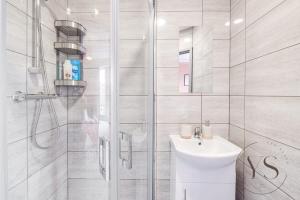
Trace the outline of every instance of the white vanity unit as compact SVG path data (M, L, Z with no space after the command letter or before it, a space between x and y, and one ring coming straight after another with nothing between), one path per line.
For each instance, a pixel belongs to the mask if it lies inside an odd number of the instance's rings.
M214 138L210 140L200 140L195 138L191 139L183 139L176 135L170 135L171 151L171 200L235 200L236 169L236 160L242 149L219 136L214 136Z

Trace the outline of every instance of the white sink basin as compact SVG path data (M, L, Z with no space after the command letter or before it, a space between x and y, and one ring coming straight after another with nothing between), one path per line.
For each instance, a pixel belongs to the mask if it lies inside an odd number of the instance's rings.
M236 169L236 160L242 149L228 141L220 137L216 136L210 140L188 139L183 139L177 135L170 135L171 145L171 178L170 182L171 200L180 200L184 199L193 200L235 200Z
M223 138L218 136L214 136L212 140L200 140L195 138L191 139L183 139L178 135L170 135L171 142L175 150L175 154L190 163L196 165L201 168L217 168L232 164L234 162L235 162L242 149Z

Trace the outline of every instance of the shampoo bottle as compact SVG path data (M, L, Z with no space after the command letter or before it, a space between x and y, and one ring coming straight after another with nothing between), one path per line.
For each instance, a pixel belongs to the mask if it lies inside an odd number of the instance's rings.
M206 120L208 121L205 121L205 123L202 128L203 132L203 138L206 139L212 139L213 137L212 128L210 124L210 121Z
M72 59L71 61L72 67L72 79L75 80L81 80L81 61L76 59Z
M72 65L70 61L71 60L65 60L65 62L63 66L64 80L72 80Z

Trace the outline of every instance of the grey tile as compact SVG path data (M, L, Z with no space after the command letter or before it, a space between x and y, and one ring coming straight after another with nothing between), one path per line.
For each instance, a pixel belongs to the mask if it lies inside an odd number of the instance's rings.
M299 96L300 92L299 88L300 80L299 78L300 74L299 66L300 62L298 56L300 52L300 46L299 45L292 47L258 59L256 59L247 63L246 68L247 72L246 77L246 94L249 95L280 96Z
M157 43L157 67L177 67L178 65L178 55L179 41L177 40L158 40Z
M230 9L230 0L203 0L203 10L208 11L208 10L211 11L228 11L229 13Z
M25 139L8 145L8 188L11 188L17 184L22 182L23 181L27 178L27 139Z
M27 200L27 182L26 180L21 183L17 185L8 191L8 200Z
M97 152L68 152L68 178L75 178L96 179L103 179L101 173L100 175L99 162L99 153Z
M28 190L29 200L47 200L51 197L54 192L58 190L61 186L67 179L67 154L64 154L56 160L47 166L45 167L40 171L32 176L28 179Z
M88 83L85 91L85 95L99 95L100 93L100 74L99 69L85 69L83 70L84 80Z
M243 0L231 0L231 10L233 10L236 5L237 7L237 4L241 1Z
M150 7L149 9L149 2L146 0L121 0L120 3L120 11L149 11Z
M244 190L244 165L242 161L241 160L237 160L236 165L236 199L239 200L243 200Z
M202 114L202 121L210 120L211 123L228 123L229 121L229 97L227 96L203 96L202 99L203 103L202 104L203 113Z
M157 3L157 10L160 11L201 11L202 9L202 1L196 0L181 1L179 0L173 0L171 4L170 1L166 0L158 0Z
M80 98L76 97L72 97L68 98L68 123L97 123L99 120L99 97L97 96L83 96Z
M119 35L120 39L141 39L145 38L148 33L148 29L149 23L148 25L149 17L149 13L147 12L120 12L120 18Z
M50 105L49 101L43 101L41 112L38 123L36 132L39 133L58 127L56 126L54 115L52 111L50 113L49 105ZM58 122L60 126L65 125L67 122L67 98L65 97L62 97L52 100L56 115L57 115ZM36 103L35 101L28 101L28 116L27 114L28 120L28 132L31 133L33 119L35 111ZM38 106L37 109L38 111ZM49 114L52 113L51 115Z
M45 150L46 149L41 149L36 146L33 144L32 139L28 140L28 172L30 176L47 166L55 160L67 152L67 126L64 126L60 128L59 136L56 130L48 131L44 133L40 134L37 135L36 139L38 144L44 147L50 147L49 149Z
M146 58L147 52L147 42L143 40L120 40L120 50L119 57L120 67L145 67L148 65L147 60L147 56Z
M120 96L120 111L119 113L120 123L144 123L146 120L146 113L147 97L145 96Z
M180 133L180 129L181 125L177 124L157 124L156 135L156 151L170 151L170 142L169 135L176 135Z
M96 68L105 67L109 66L110 62L110 43L107 39L107 41L93 41L85 40L82 44L86 47L87 51L85 59L83 61L83 67L86 68ZM91 57L93 59L91 60L86 60L87 56Z
M247 60L255 58L278 50L298 43L300 42L300 28L299 30L300 22L296 20L299 16L300 1L288 0L284 2L284 3L277 7L261 19L247 29L247 35L246 39L247 45Z
M265 0L247 0L246 4L247 8L247 26L251 24L269 12L285 0L271 0L273 1Z
M157 80L157 94L160 95L166 95L177 94L188 95L185 93L179 93L179 68L175 67L177 68L157 68L156 76Z
M231 45L230 62L230 66L234 66L242 63L245 62L245 30L240 32L231 39Z
M204 10L203 17L203 21L204 27L210 28L212 29L213 39L229 39L230 37L230 27L225 24L230 21L230 17L229 12L205 12Z
M148 91L147 90L147 68L120 68L119 73L120 71L120 78L119 82L120 86L120 94L123 95L146 95Z
M47 84L43 80L42 74L38 74L30 73L28 70L27 72L27 92L33 94L34 94L42 92L46 93L44 89L44 84ZM49 89L50 90L49 93L54 94L55 92L54 85L53 83L56 78L56 65L51 63L46 62L45 64L45 68L47 73ZM31 67L32 65L32 60L31 58L27 60L28 62L28 67Z
M99 14L94 16L93 11L94 13L94 9L93 7L92 12L83 12L73 13L67 17L71 20L74 20L83 25L88 30L86 36L85 34L84 40L109 40L110 38L110 17L111 17L109 12L99 12ZM82 1L83 4L87 3L84 1ZM83 5L82 9L85 9ZM100 7L99 5L99 11L101 6Z
M68 150L71 151L97 151L98 149L98 143L99 125L97 124L68 124Z
M62 184L59 189L56 191L54 193L50 198L49 200L68 200L67 191L68 191L67 180L66 180L64 184L63 182L63 186Z
M7 108L6 121L7 139L8 143L10 143L27 137L27 127L26 102L14 103L9 97L6 104ZM18 124L18 126L15 125Z
M245 2L246 4L245 0L240 0L237 4L232 10L231 14L231 18L230 22L231 26L231 37L235 35L241 31L245 29L246 17Z
M242 128L244 128L244 96L230 96L230 124L232 124Z
M179 39L179 28L183 26L201 26L202 24L202 12L198 11L199 12L158 12L157 15L157 21L158 19L157 26L157 39Z
M170 179L170 152L157 152L156 155L156 178L159 179Z
M45 60L51 63L56 63L56 52L54 48L53 49L53 44L56 40L56 33L52 30L51 30L44 26L42 26L43 42L44 52Z
M252 199L248 196L254 195L255 199L262 199L257 195L252 194L248 192L250 191L259 193L266 192L276 190L270 193L263 199L296 199L300 195L298 190L299 182L298 178L300 173L299 168L300 164L299 161L300 155L299 150L287 146L264 137L246 132L246 142L245 157L249 158L256 167L256 174L255 178L252 178L253 172L250 167L249 162L245 162L245 195L247 199ZM273 171L268 168L264 164L261 160L262 157L265 162L275 166L278 171L278 175ZM277 188L279 185L280 189L278 191Z
M9 66L9 70L7 70L7 74L6 78L7 90L6 88L7 95L12 95L17 91L26 92L26 56L16 53L7 50L6 53L7 65Z
M229 139L229 125L227 124L211 124L212 128L212 131L213 135L219 136L225 138L225 139Z
M69 200L93 200L98 199L105 200L109 200L109 183L103 180L91 179L69 179Z
M41 8L41 23L45 26L53 31L55 31L54 23L56 18L60 20L66 20L67 18L66 7L64 8L58 4L61 2L64 2L59 0L55 0L53 1L49 1L45 3L47 3L47 7L43 6ZM52 15L54 14L55 16ZM32 9L31 7L30 9Z
M100 12L110 11L111 7L110 6L110 0L98 0L94 1L78 0L68 0L68 6L71 10L73 12L90 12L91 16L95 11L93 10L96 9Z
M245 93L245 63L238 65L230 68L230 94L233 95L244 95Z
M25 13L24 13L13 6L9 4L6 4L7 6L6 10L7 14L7 23L6 32L8 37L6 39L6 45L7 49L26 55L26 17Z
M201 123L201 97L199 96L158 96L157 99L157 123Z
M229 68L213 68L212 71L213 72L212 79L212 91L210 92L203 92L204 95L229 95ZM192 84L196 84L198 83L194 83Z
M242 129L236 126L232 125L230 125L230 135L229 140L235 144L242 148L244 148L245 142L245 131Z
M147 132L147 123L143 123L145 124L120 124L120 130L132 135L133 137L133 143L132 145L133 151L143 151L147 152L148 151L148 147L147 143L148 139ZM127 151L127 147L124 143L122 146L122 151Z
M25 13L27 12L27 0L7 0L8 3L12 4L12 5L20 10Z
M292 97L246 97L245 124L247 130L254 132L281 142L294 147L299 148L299 141L298 132L299 134L298 118L300 110L300 98Z
M143 180L147 179L147 168L148 164L147 160L148 160L147 156L147 152L133 152L132 157L132 169L128 169L123 167L121 164L121 162L119 162L119 169L120 179L145 179ZM128 154L125 152L123 152L123 154Z
M156 200L170 200L170 181L168 180L157 180L156 183Z
M229 67L229 55L230 47L229 49L230 43L230 41L228 40L213 40L213 67L218 67L218 68L222 67L226 68Z
M124 200L143 199L147 199L147 181L145 180L121 180L120 182L120 186L119 190L120 194L120 200Z

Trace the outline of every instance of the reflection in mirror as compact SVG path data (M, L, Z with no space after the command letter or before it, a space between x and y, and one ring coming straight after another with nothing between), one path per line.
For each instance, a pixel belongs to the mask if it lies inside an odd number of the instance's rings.
M191 27L179 27L179 50L178 54L179 64L179 92L184 93L196 93L211 92L212 88L212 83L213 51L213 42L211 29L207 27L189 26Z

